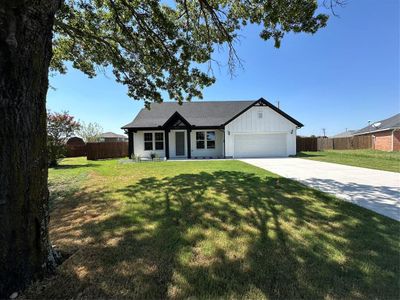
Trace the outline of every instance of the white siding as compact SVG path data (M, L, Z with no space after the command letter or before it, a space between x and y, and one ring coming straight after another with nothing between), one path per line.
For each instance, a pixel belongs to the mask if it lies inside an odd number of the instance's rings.
M296 154L296 125L270 108L265 106L255 106L250 109L225 126L225 143L226 151L225 153L227 157L234 157L234 138L235 134L252 134L256 133L265 134L279 133L286 134L287 138L287 151L286 156L292 155ZM262 119L257 115L262 112Z
M214 129L211 129L207 130L192 130L191 135L191 157L194 158L204 158L202 157L210 158L208 157L217 158L223 158L224 154L223 155L224 134L222 130ZM214 131L216 135L215 148L216 149L197 149L196 144L196 132L200 132L199 131L207 132L208 131Z
M208 130L195 130L191 131L191 154L192 158L201 158L205 157L222 158L224 154L223 150L224 144L224 133L222 130L214 129ZM171 159L178 158L187 158L187 130L185 129L183 130L171 130L169 133L169 154ZM134 154L143 157L150 157L151 153L157 153L161 157L165 157L165 134L164 137L164 150L144 150L144 133L147 132L155 133L156 132L165 132L163 131L139 131L133 134L134 140ZM216 143L215 149L196 149L196 131L215 131L216 135ZM176 156L175 132L179 131L184 132L185 142L184 141L185 151L185 155L181 156Z
M134 140L134 153L136 156L145 157L150 157L151 153L156 153L161 157L165 157L165 133L164 136L164 150L154 150L154 139L153 141L153 150L144 150L144 133L149 132L153 133L157 132L161 132L164 133L164 131L139 131L133 134ZM154 138L154 134L153 137Z

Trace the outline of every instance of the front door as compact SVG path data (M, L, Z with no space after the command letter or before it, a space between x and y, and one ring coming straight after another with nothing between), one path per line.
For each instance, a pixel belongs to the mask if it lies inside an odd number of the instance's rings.
M184 137L185 132L180 131L176 131L178 132L175 132L175 144L176 142L175 148L176 152L176 156L181 156L185 155L185 135Z

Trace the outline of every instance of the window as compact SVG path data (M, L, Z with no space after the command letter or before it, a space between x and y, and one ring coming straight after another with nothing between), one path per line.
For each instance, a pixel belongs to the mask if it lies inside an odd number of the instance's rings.
M205 137L204 132L196 132L196 148L199 149L204 149L205 147L205 140L204 142Z
M155 150L163 150L164 148L164 136L163 132L157 132L153 133L151 132L148 132L144 133L144 150L146 150L150 151L154 149Z
M163 133L161 132L156 132L155 135L155 150L163 150L164 148L164 144Z
M213 131L208 131L207 134L207 149L215 149L215 132Z
M144 133L144 150L153 150L153 133Z
M205 132L196 132L196 148L199 149L215 149L215 142L216 136L215 131L209 131Z
M258 114L258 118L260 118L260 120L263 116L263 115L262 111L259 111Z

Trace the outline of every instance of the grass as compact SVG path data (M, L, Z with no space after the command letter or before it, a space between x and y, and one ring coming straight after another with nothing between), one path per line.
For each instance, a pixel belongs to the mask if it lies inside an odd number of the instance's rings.
M394 299L399 297L400 223L265 171L238 161L155 162L122 164L116 160L99 161L91 164L83 158L64 159L60 168L50 170L49 178L52 211L50 225L51 239L58 249L69 256L59 268L56 275L34 284L24 293L26 298L44 299L109 298L164 299L260 299L317 298L334 299L349 298Z
M305 158L308 159L354 166L395 172L400 172L400 152L388 152L373 150L326 150L328 151L314 152L302 152L298 153L297 157Z

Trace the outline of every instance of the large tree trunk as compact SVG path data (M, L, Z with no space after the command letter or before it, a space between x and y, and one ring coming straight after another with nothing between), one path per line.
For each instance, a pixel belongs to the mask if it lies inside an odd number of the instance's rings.
M32 280L38 278L52 267L52 253L48 235L48 203L46 137L46 111L45 102L48 85L48 71L52 48L52 31L54 15L59 6L61 0L0 0L0 7L0 298L7 297L13 292L19 290Z

